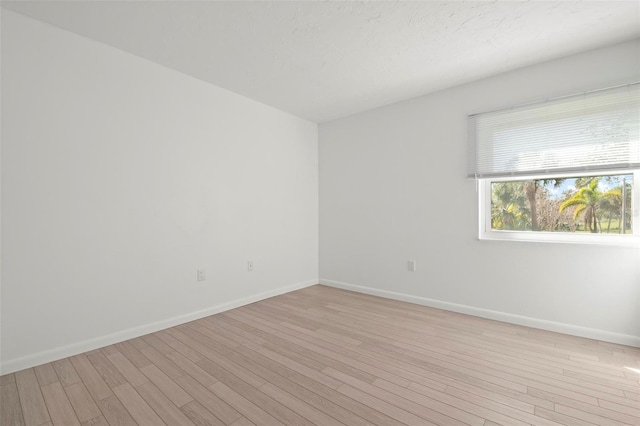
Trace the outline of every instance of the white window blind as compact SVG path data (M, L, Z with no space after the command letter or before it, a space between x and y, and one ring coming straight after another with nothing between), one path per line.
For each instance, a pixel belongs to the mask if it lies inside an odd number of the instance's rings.
M618 87L585 93L512 108L469 116L469 153L468 176L477 178L500 177L588 171L592 170L605 171L640 167L640 82Z

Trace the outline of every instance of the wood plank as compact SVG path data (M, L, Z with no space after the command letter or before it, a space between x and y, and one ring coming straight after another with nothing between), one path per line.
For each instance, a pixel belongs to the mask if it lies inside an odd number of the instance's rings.
M147 383L140 386L136 389L141 396L149 405L162 419L167 425L174 426L189 426L194 424L185 414L152 383Z
M374 409L380 410L403 424L411 426L436 425L436 423L427 420L412 413L395 406L391 403L345 384L338 389L339 392L368 406Z
M400 387L392 383L380 379L373 383L376 386L425 407L425 411L429 410L431 413L429 417L435 421L445 424L459 424L460 422L470 425L482 425L486 419L475 414L472 414L473 410L464 411L464 408L469 408L469 406L465 407L460 404L453 404L451 400L445 401L424 395L407 388Z
M154 334L149 334L141 337L142 341L143 339L148 345L146 346L151 346L161 353L166 354L174 351L174 349L168 345L158 337Z
M155 412L144 400L129 383L112 388L113 391L134 420L138 423L139 426L153 426L166 425Z
M290 325L277 325L281 331L277 331L273 334L278 338L288 343L287 347L307 357L314 358L323 363L337 370L366 382L372 383L377 378L384 378L403 386L409 385L409 381L397 376L390 374L385 371L374 366L361 361L350 351L338 346L321 341L316 341L313 335L297 331ZM263 321L268 319L262 316L257 316L255 320Z
M144 339L145 335L140 337L134 338L129 340L128 343L130 343L134 348L138 350L149 347L150 346L148 342Z
M221 381L208 388L216 390L215 386L221 382L234 391L240 394L255 405L259 406L273 417L286 424L294 423L297 424L307 424L308 422L299 415L283 405L269 397L238 377L220 368L209 360L201 360L201 366L206 370L213 369L217 372L213 375ZM267 382L263 381L263 384Z
M77 417L73 408L62 386L59 382L56 382L42 387L42 391L52 422L54 426L80 426L80 422Z
M241 418L231 424L230 426L255 426L254 424L244 417Z
M213 414L205 408L197 401L193 401L181 407L181 411L196 425L201 426L224 426L226 425Z
M576 407L565 406L561 404L556 404L555 409L556 412L565 415L569 417L573 417L596 425L605 426L623 426L634 425L631 423L624 423L620 422L595 414L583 411L583 410L575 408Z
M102 400L98 401L98 404L103 414L109 425L128 426L139 426L136 422L116 395L112 395Z
M589 413L609 420L613 425L615 421L620 424L640 424L640 417L635 415L631 415L615 410L584 402L571 398L572 395L566 396L559 393L557 394L533 388L529 388L529 393L553 401L556 407L556 411L561 412L557 409L560 404L569 408L574 408L584 413ZM578 417L586 420L588 419L585 417Z
M197 352L174 337L167 331L163 331L158 334L161 339L162 340L174 349L174 351L179 353L194 363L202 359L202 355Z
M15 383L15 375L11 373L9 374L8 374L0 376L0 386L4 385L9 384Z
M135 367L140 368L151 363L152 362L141 353L129 342L125 341L116 344L115 346L118 352L125 356ZM105 354L108 358L110 354Z
M384 424L388 424L392 419L363 405L332 391L338 388L341 383L319 372L303 368L296 371L295 361L287 363L284 358L275 357L280 363L263 355L263 350L258 353L239 346L236 351L241 354L241 359L249 358L255 360L252 369L270 383L291 394L297 396L315 408L326 413L347 424L359 424L368 420ZM351 414L347 414L343 407L347 407L354 412L364 417L356 418ZM268 351L264 354L269 355Z
M549 420L555 422L559 424L567 425L584 426L592 426L593 423L588 422L556 412L554 411L539 407L535 407L535 415L541 418Z
M24 419L18 393L18 390L15 382L8 382L0 386L0 425L10 425L21 426L25 425Z
M526 423L543 425L548 426L552 426L555 422L548 422L527 411L513 408L507 405L496 402L490 399L455 388L448 387L445 391L445 393L454 397L459 401L463 401L463 403L458 406L464 406L472 408L472 404L476 406L482 407L481 410L487 409ZM480 410L474 408L475 412L479 412Z
M257 388L265 383L263 379L235 363L232 356L230 357L231 352L226 351L226 350L206 336L194 330L185 330L183 335L179 335L179 339L202 354L205 358L197 363L201 368L205 368L200 364L207 361L212 361L223 370L227 371L236 376L243 381ZM211 374L219 380L222 380L214 374Z
M52 363L54 368L61 383L64 387L69 386L73 384L81 382L80 378L72 364L69 358L65 358Z
M340 421L349 425L363 425L371 423L389 425L395 424L394 420L387 416L360 403L335 392L335 388L330 388L322 384L325 380L316 381L316 374L310 378L293 370L289 370L288 366L276 362L258 353L242 348L235 348L241 353L240 357L252 358L255 362L250 364L253 372L262 376L267 382L275 385L290 394L298 396L306 402L319 410L323 411ZM335 383L340 385L342 383L334 380ZM326 380L333 380L327 376Z
M253 343L254 347L261 346L268 341L249 332L248 332L242 328L237 327L221 316L216 316L218 317L217 324L224 329L230 331L236 335L241 337L247 341L251 341Z
M210 390L221 399L226 402L245 417L258 426L271 426L284 425L273 417L264 410L251 402L221 382L218 382L210 387Z
M229 424L241 417L240 413L225 401L221 399L208 389L202 386L197 380L190 376L186 375L177 379L177 383L206 409L216 415L220 420L226 424Z
M172 379L176 379L185 373L179 368L171 361L153 347L151 346L147 348L141 349L141 353L160 369L168 376Z
M278 401L310 421L314 424L326 426L344 426L344 424L329 416L323 412L316 409L292 395L269 383L266 383L258 389L275 400Z
M166 330L162 330L155 333L153 334L156 336L161 340L167 344L175 343L178 341L166 332L168 331Z
M200 322L190 325L190 328L196 330L205 335L210 336L221 342L228 347L234 347L244 342L244 340L233 334L216 326L206 322L207 321L202 321L202 325ZM245 343L251 346L255 347L251 341Z
M95 400L101 400L112 395L112 393L109 387L104 381L84 354L81 354L70 358L72 365Z
M80 422L85 422L101 416L101 412L97 405L83 383L75 383L65 388L67 395L72 406L73 407Z
M168 376L155 365L152 364L141 368L141 370L148 379L178 407L180 407L193 400L194 399Z
M601 407L621 413L624 413L637 418L637 422L640 426L640 402L636 403L635 406L630 406L613 403L609 401L605 400L599 400L599 404Z
M82 423L82 426L110 426L104 416L100 416L89 420Z
M39 385L33 369L27 369L15 373L17 389L23 413L25 424L28 426L39 426L51 420Z
M57 375L51 363L48 363L34 367L34 369L38 382L41 387L54 383L58 381Z
M276 362L309 378L330 388L335 389L341 386L340 382L332 378L321 372L308 367L292 359L266 348L261 348L258 353Z
M328 367L325 372L329 375L339 380L353 388L366 393L372 397L391 403L398 408L421 417L429 421L437 424L460 425L468 424L469 425L482 426L484 419L474 415L464 412L446 404L439 403L438 401L430 401L429 398L421 398L410 391L404 388L379 379L375 382L388 383L387 389L364 382ZM398 420L405 421L397 417ZM395 394L389 390L395 391Z
M107 355L108 360L110 361L126 380L130 384L135 387L137 387L149 381L146 377L126 356L119 352L115 352Z
M108 386L112 388L119 385L127 383L127 381L124 377L104 354L101 350L86 356L89 360Z
M115 352L119 352L119 351L115 344L114 344L107 346L100 349L101 352L106 356L107 356Z
M199 382L205 387L209 387L218 381L217 379L210 375L205 371L181 353L176 351L171 353L166 354L166 357L172 361L181 369L187 374L194 378Z

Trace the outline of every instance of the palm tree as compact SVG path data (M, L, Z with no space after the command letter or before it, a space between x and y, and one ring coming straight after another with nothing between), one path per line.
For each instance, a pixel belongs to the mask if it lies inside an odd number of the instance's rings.
M525 196L522 182L494 182L492 185L492 204L491 208L492 224L492 229L509 230L526 230L529 222L529 213L526 207L526 196Z
M582 180L584 186L580 187L571 197L563 202L560 206L559 211L562 212L569 207L575 206L574 215L574 220L578 218L582 213L584 216L585 230L589 230L592 234L598 232L598 210L605 199L619 197L621 192L615 189L602 193L598 188L600 178L595 177Z
M540 227L538 209L538 202L537 197L539 193L539 189L545 189L552 183L554 187L558 187L563 183L564 179L562 178L553 178L551 179L541 179L528 181L524 182L524 190L528 201L531 223L531 230L536 231L541 230Z
M531 226L531 230L536 231L539 229L538 222L537 207L536 198L536 194L538 187L538 181L526 181L524 184L524 188L526 195L530 208Z
M601 200L600 204L600 208L608 213L607 231L605 232L610 233L612 217L615 215L620 216L620 213L622 205L622 192L620 188L616 188L607 192L612 194L611 196L605 197Z

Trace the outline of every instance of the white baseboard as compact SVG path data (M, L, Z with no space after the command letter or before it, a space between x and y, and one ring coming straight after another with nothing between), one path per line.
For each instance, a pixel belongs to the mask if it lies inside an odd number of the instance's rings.
M628 335L563 323L556 322L512 314L432 299L368 287L337 281L325 279L320 279L320 284L357 292L431 307L480 317L519 325L588 338L608 342L636 347L640 347L640 336Z
M185 323L239 307L292 291L318 284L318 280L312 280L281 287L254 295L238 299L212 307L148 324L124 330L114 333L71 344L15 359L3 361L0 365L0 374L6 374L50 362L113 344Z

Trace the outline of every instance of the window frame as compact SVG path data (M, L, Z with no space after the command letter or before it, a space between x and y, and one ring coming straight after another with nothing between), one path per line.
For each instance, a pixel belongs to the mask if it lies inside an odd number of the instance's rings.
M477 179L478 191L479 223L479 240L517 241L553 243L594 244L599 245L633 247L640 247L640 169L618 169L598 172L593 170L581 173L555 173L520 176L498 177L490 177ZM588 176L627 175L633 175L632 200L631 212L632 216L632 234L573 233L569 232L523 231L499 230L493 230L491 222L491 182L535 180L550 178L572 178Z

